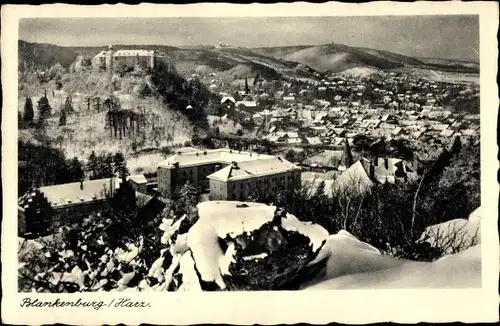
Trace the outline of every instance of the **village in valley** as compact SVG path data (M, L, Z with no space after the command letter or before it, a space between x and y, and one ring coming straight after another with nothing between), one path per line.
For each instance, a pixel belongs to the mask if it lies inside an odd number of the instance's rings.
M20 40L19 69L19 169L18 236L26 254L20 258L20 291L60 292L95 291L255 290L302 289L325 281L311 276L310 265L318 262L341 236L360 243L385 258L432 262L447 254L456 254L478 244L480 123L478 63L439 63L393 56L381 65L382 51L362 52L377 64L349 66L345 69L322 69L313 61L280 59L281 48L246 48L221 42L213 46L185 47L112 45L97 47L49 48ZM457 219L464 225L445 239L438 225ZM363 51L333 43L316 47L327 51Z

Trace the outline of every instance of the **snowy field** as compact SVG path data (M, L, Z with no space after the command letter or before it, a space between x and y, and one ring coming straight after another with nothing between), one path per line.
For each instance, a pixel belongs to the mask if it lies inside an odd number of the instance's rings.
M322 250L318 259L327 259L326 272L321 276L312 280L302 288L306 290L357 289L394 289L417 288L481 288L481 246L477 245L463 252L453 255L446 256L432 263L396 259L392 257L383 255L374 248L360 241L346 231L342 231L329 237L326 245Z

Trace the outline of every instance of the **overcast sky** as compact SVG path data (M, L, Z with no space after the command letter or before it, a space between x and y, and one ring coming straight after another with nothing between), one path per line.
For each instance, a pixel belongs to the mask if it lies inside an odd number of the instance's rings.
M470 60L479 61L479 23L478 16L462 16L385 16L357 17L327 17L213 18L54 18L21 19L19 29L19 38L26 41L55 44L65 46L105 46L111 44L156 44L177 46L188 45L215 45L221 39L224 43L246 47L300 45L335 43L380 49L412 56L433 57Z

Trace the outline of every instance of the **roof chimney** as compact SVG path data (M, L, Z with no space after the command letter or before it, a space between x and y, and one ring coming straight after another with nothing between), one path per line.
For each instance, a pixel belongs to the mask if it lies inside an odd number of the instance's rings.
M236 168L237 170L238 166L238 165L236 161L232 161L232 163L231 163L233 168Z
M80 188L82 191L84 187L83 184L83 180L80 180Z

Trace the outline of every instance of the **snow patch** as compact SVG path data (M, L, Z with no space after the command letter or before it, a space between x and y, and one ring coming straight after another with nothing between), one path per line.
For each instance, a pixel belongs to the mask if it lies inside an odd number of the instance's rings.
M426 228L418 241L424 241L430 243L433 247L444 248L447 255L467 247L477 244L480 240L480 224L481 218L477 215L471 215L471 219L455 219L443 223L432 225Z
M309 238L311 242L313 252L316 252L320 248L322 244L328 237L328 231L321 226L317 224L302 222L295 217L295 216L291 214L287 214L286 218L282 219L282 226L285 230L290 231L294 231L299 233Z
M301 289L310 290L341 289L382 289L413 288L417 287L424 288L456 288L481 287L481 249L478 245L458 254L446 256L432 263L403 260L383 255L375 248L357 239L344 230L336 234L330 236L317 257L311 264L315 264L326 259L326 265L324 273L320 276L303 285Z
M241 257L245 261L254 260L263 259L267 257L269 255L266 253L262 253L254 255Z
M229 268L230 264L236 262L235 257L236 251L234 243L231 243L228 247L225 254L219 259L219 267L222 274L223 275L231 275Z
M180 262L180 266L179 273L182 274L182 283L178 290L179 291L202 291L201 287L195 268L195 263L193 259L192 255L188 252L181 256Z

